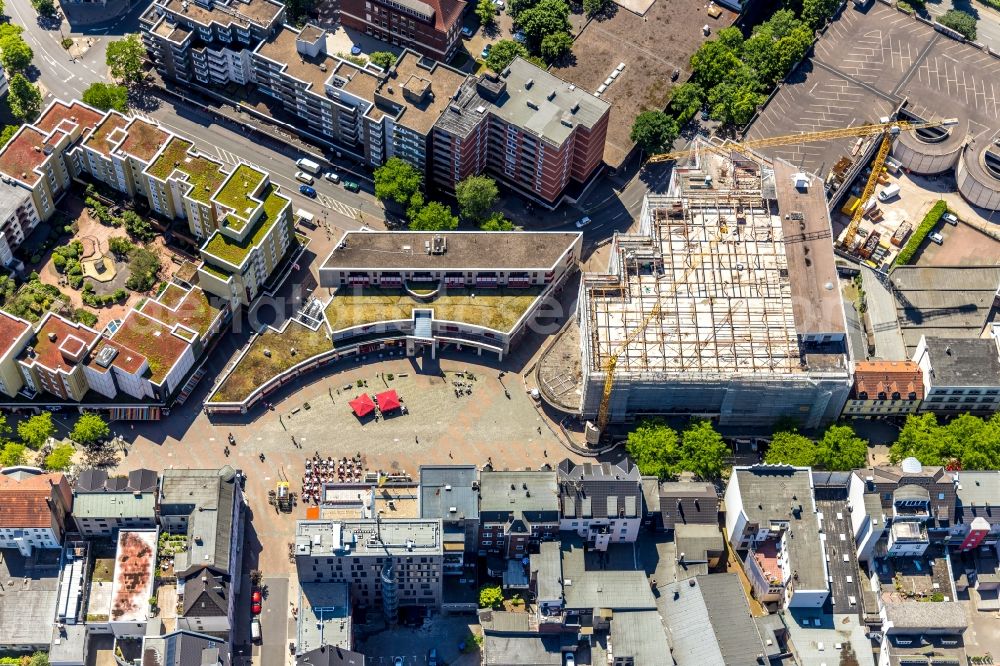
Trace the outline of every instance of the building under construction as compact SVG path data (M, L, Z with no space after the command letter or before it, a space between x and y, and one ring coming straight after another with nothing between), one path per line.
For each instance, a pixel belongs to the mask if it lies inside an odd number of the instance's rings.
M589 419L597 415L605 388L605 372L612 355L617 361L609 405L610 422L628 420L638 414L699 415L718 419L720 425L747 427L768 425L787 416L810 428L828 424L840 414L850 387L843 304L838 286L827 204L822 182L784 162L760 165L737 151L723 155L705 152L689 167L675 167L668 194L647 196L637 233L615 236L607 274L586 274L582 280L578 316L582 354L581 412Z

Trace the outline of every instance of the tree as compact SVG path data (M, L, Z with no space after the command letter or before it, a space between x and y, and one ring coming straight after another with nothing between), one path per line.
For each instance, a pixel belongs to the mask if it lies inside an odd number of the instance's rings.
M20 129L21 125L6 125L0 133L0 146L6 145L6 144L16 133Z
M119 257L125 257L134 249L135 245L126 238L118 236L109 238L108 243L110 252Z
M134 211L127 210L122 213L121 218L123 224L126 230L131 237L143 242L151 240L156 236L155 232L147 220Z
M722 35L731 29L726 28L719 33L719 38L703 43L691 58L691 65L693 72L693 79L707 90L730 79L734 74L744 67L740 60L739 56L729 44L737 43L735 39L728 39L723 42ZM739 46L742 47L742 34L739 38Z
M977 18L963 10L951 9L938 18L938 22L942 25L956 31L964 36L968 40L973 41L976 39L977 31Z
M796 466L810 467L815 464L816 454L816 445L812 440L794 431L783 431L774 433L764 461L770 464L784 464Z
M593 17L602 14L613 4L611 0L583 0L583 8L588 17Z
M506 3L507 11L509 15L516 19L520 16L520 14L537 4L537 0L508 0Z
M458 227L458 217L452 214L450 208L438 202L432 201L423 206L413 218L410 224L410 229L417 231L444 231L453 230Z
M68 444L61 444L53 449L44 459L43 466L46 470L55 471L63 471L68 470L72 463L72 458L75 452L74 446Z
M803 0L801 17L812 28L819 28L829 20L833 15L840 3L840 0Z
M25 70L30 66L33 58L33 52L30 47L19 34L10 34L0 38L0 62L8 74Z
M824 469L834 471L845 471L859 468L867 465L867 443L856 435L851 427L847 425L833 425L826 430L823 437L818 444L816 452L816 465Z
M680 131L677 121L672 117L661 111L646 111L639 114L634 121L629 138L639 146L646 154L654 154L668 151L679 135Z
M16 466L24 464L27 460L26 448L23 444L7 441L0 450L0 468Z
M498 585L488 585L481 588L479 594L479 606L483 608L489 608L498 609L502 606L503 598L502 588Z
M684 469L693 472L702 479L715 479L721 476L726 458L731 454L722 437L713 427L710 421L702 420L694 423L685 430L681 439L681 455Z
M27 666L50 666L50 662L47 653L39 651L34 653L31 657L29 662Z
M889 452L889 459L892 464L899 464L904 458L915 457L924 465L943 465L942 451L941 430L933 413L918 415L909 415L895 442L891 446Z
M497 15L497 8L493 0L479 0L475 8L475 12L484 28L493 24Z
M126 282L126 287L134 291L143 292L150 290L156 282L161 267L159 256L154 252L150 251L143 247L135 247L130 254L129 270L130 274Z
M55 432L55 426L50 412L43 412L27 419L19 423L17 427L18 434L22 441L30 448L36 450L40 449Z
M670 107L674 114L679 125L684 125L694 118L704 104L705 94L701 86L692 82L686 82L673 89L670 103Z
M386 51L377 51L369 54L369 61L384 70L388 70L396 62L397 58L393 53Z
M569 12L569 5L563 0L541 0L534 6L522 12L517 18L518 24L530 43L538 46L546 36L558 33L568 33L570 25L568 20Z
M90 446L109 438L111 433L108 425L101 416L93 412L85 412L78 419L70 435L71 439L85 446Z
M8 23L0 23L0 40L11 35L21 35L24 29L23 26L6 22Z
M55 14L56 10L54 0L31 0L31 4L38 14L42 16L51 16Z
M485 231L512 231L516 229L515 225L509 220L505 218L503 214L499 212L495 212L480 226L480 230Z
M540 51L543 58L549 62L555 62L562 58L572 50L573 40L571 36L568 32L563 31L547 35L541 40Z
M15 73L9 80L8 102L12 114L19 119L26 122L33 121L41 109L42 98L39 89L20 73Z
M626 450L629 456L633 459L643 475L655 476L662 480L673 477L681 472L677 433L662 421L654 419L647 419L642 421L627 435Z
M143 66L145 54L144 48L137 34L130 34L122 39L109 42L106 51L106 63L109 68L113 78L128 83L135 83L141 80L143 73Z
M4 15L5 5L3 1L4 0L0 0L0 15Z
M422 200L423 174L409 163L397 157L392 157L386 163L374 171L375 196L383 201L393 201L405 210L413 209L417 203L414 199L420 194L419 204Z
M499 191L495 181L487 176L471 176L457 183L455 188L456 198L458 203L461 216L471 221L477 222L485 218L495 204L499 196Z
M82 101L91 106L106 111L114 109L125 114L128 104L128 92L124 86L94 82L83 92Z
M521 44L512 40L500 40L493 45L488 55L485 59L486 65L495 72L501 72L508 67L513 60L518 57L526 58L529 54L526 48Z
M757 92L752 84L723 83L713 88L709 93L708 99L711 117L723 123L741 126L745 125L752 119L758 108L766 100L765 96Z

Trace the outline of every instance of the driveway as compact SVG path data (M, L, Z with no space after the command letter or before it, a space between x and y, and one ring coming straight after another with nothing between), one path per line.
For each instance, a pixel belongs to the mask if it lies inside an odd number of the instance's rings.
M288 579L284 577L263 578L262 584L267 588L268 594L263 605L263 610L260 616L262 643L254 648L253 663L257 665L276 666L284 663L288 654L288 637L294 624L288 600Z

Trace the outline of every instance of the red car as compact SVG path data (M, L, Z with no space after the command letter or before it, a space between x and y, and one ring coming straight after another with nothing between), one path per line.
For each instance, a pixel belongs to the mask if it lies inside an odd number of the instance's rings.
M252 614L254 615L258 615L262 612L262 607L260 603L253 603L251 607Z
M260 590L254 590L252 593L252 603L260 604L262 600L262 596Z

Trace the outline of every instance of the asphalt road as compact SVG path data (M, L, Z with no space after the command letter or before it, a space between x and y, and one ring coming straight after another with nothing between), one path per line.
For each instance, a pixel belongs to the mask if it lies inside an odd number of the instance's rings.
M262 641L260 645L254 648L255 663L267 665L284 663L288 648L288 636L289 626L292 622L288 597L288 579L284 577L263 578L262 584L267 587L268 593L260 616Z
M992 9L979 2L970 2L970 0L930 0L925 5L929 14L935 19L950 9L958 9L972 14L978 18L977 29L977 41L994 49L1000 51L1000 12Z

